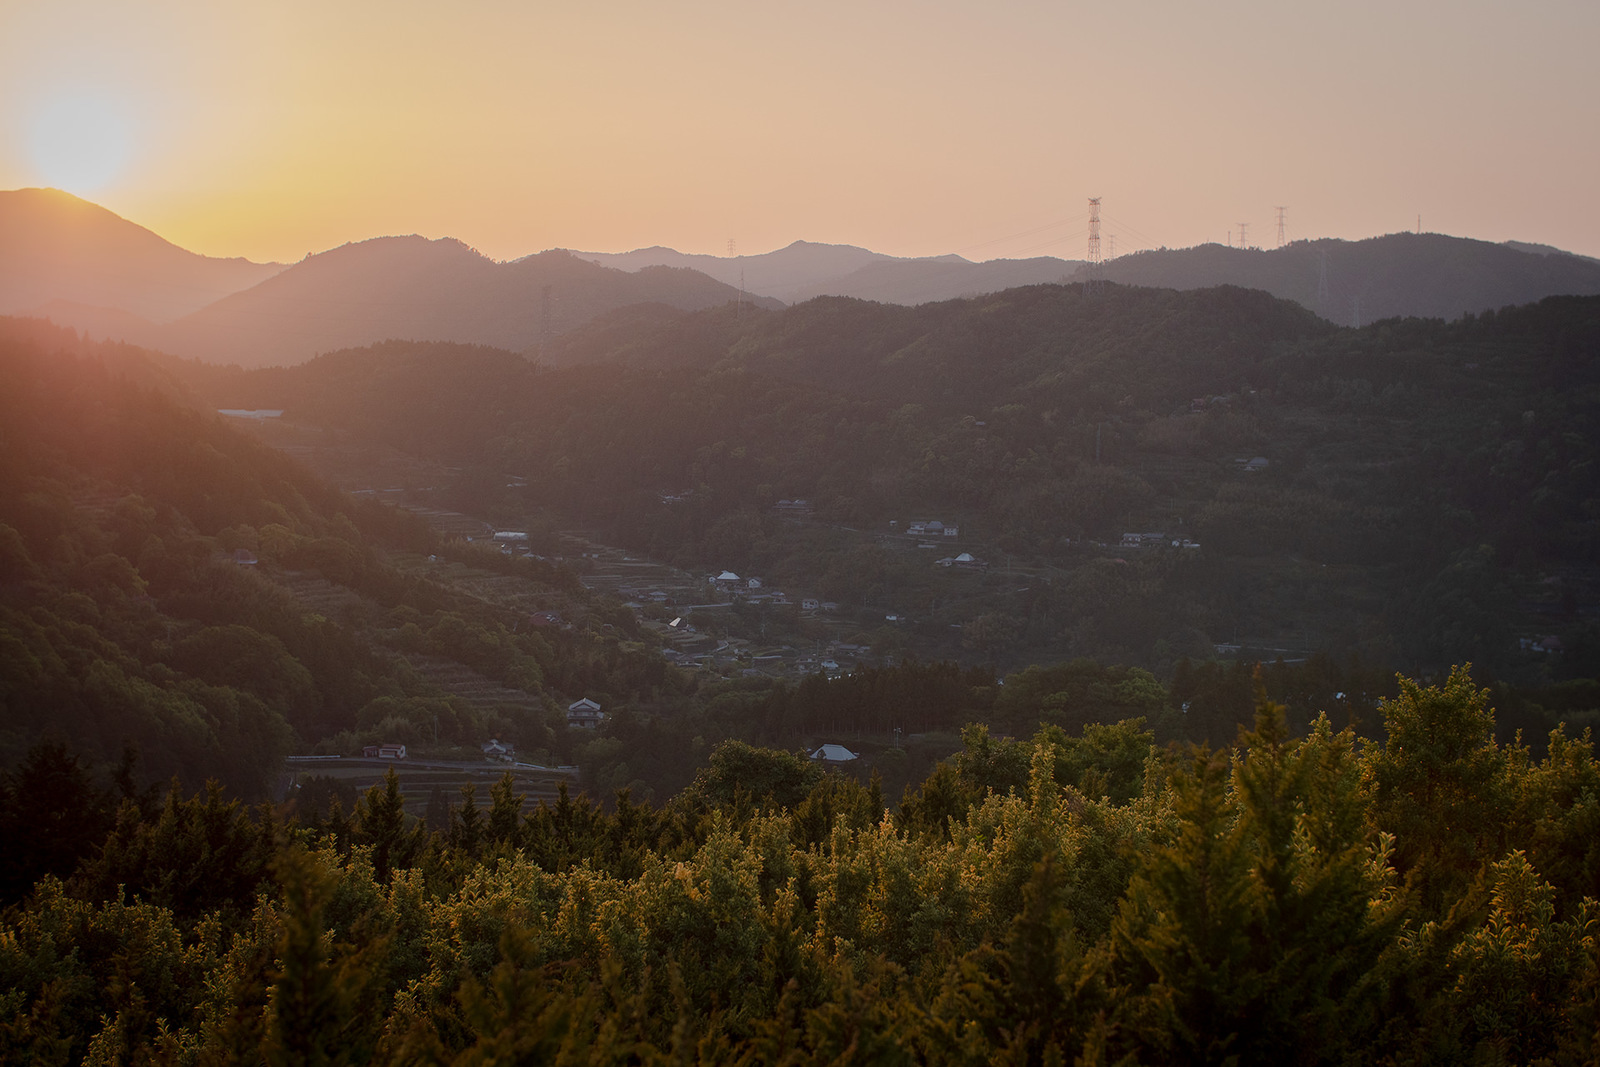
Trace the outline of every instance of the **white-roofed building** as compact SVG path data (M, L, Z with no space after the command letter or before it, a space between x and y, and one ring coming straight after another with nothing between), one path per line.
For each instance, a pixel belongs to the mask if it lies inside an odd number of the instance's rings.
M589 698L585 697L569 704L567 711L567 723L570 728L595 729L605 718L601 705Z

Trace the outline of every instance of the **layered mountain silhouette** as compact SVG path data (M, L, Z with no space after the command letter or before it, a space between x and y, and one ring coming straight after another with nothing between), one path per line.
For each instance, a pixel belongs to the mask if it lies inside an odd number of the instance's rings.
M1129 254L1103 264L1102 277L1125 284L1185 290L1229 284L1258 289L1295 301L1340 325L1399 316L1451 319L1490 308L1529 303L1553 295L1600 294L1600 261L1545 246L1513 242L1500 244L1434 234L1401 233L1355 242L1331 239L1299 242L1273 250L1231 248L1216 244ZM819 296L840 296L909 305L994 292L1023 285L1084 280L1084 261L1049 258L972 262L956 255L904 260L849 246L797 243L764 255L731 257L689 256L660 247L619 254L578 253L581 257L628 269L663 263L687 265L736 284L742 269L747 290L795 304Z
M37 314L101 338L120 339L194 358L249 367L302 362L319 353L392 339L472 343L571 360L578 352L546 352L552 339L625 308L647 319L732 304L775 308L824 296L843 296L889 304L916 305L1086 277L1083 262L1050 257L974 262L955 255L903 259L852 246L799 241L770 253L731 257L688 255L657 246L619 254L548 251L509 262L493 261L457 240L388 236L341 246L287 267L195 255L98 206L57 190L29 189L0 193L0 314ZM1359 241L1302 241L1269 251L1209 245L1129 254L1102 265L1104 279L1129 285L1185 290L1227 285L1258 289L1298 303L1337 324L1355 324L1402 316L1453 319L1467 313L1536 301L1551 295L1600 295L1600 261L1545 246L1405 233Z
M104 335L120 336L191 313L223 297L263 281L283 269L280 264L208 257L189 252L100 206L59 190L32 188L0 192L0 314L35 314Z
M537 350L543 341L617 308L653 302L692 311L739 300L738 290L690 269L655 267L631 273L600 266L562 251L550 251L509 262L495 262L457 240L409 236L379 238L346 245L308 258L255 287L230 296L151 333L144 342L174 354L249 367L298 363L323 352L393 339L484 344L526 353Z
M1022 285L1061 282L1080 268L1082 262L1043 257L1021 260L974 262L957 255L914 258L894 257L854 246L798 241L770 253L725 257L684 253L658 246L622 253L575 252L581 258L629 271L651 266L687 266L733 285L742 285L748 292L795 304L818 296L847 296L881 302L913 305L964 296L977 295Z
M1354 242L1330 239L1297 242L1272 250L1230 248L1216 244L1131 254L1106 263L1102 269L1107 280L1132 285L1188 289L1227 284L1259 289L1296 302L1337 324L1356 325L1390 317L1456 318L1469 313L1534 302L1551 295L1600 295L1600 261L1559 251L1431 234L1398 233Z

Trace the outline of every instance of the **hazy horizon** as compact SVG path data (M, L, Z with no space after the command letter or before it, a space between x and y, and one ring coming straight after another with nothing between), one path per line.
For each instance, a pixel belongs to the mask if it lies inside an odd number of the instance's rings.
M753 258L775 254L797 244L858 248L879 255L896 256L896 253L845 240L823 242L799 236L766 249L739 248L699 252L651 241L618 248L558 246L530 249L507 256L497 256L470 242L462 241L473 250L496 262L506 263L552 251L568 251L574 254L619 257L660 249L686 257L708 257L716 259ZM262 260L223 250L201 250L186 246L160 231L93 199L53 187L34 186L15 189L0 189L0 194L39 191L67 194L116 214L126 222L142 227L181 249L216 258L243 258L259 264L275 263L287 267L300 260ZM975 264L999 261L1052 257L1071 262L1084 260L1084 249L1029 252L1012 255L990 255L979 252L932 252L903 259L931 259L959 255ZM425 234L410 230L352 236L327 247L309 250L305 256L319 255L348 245L386 239L417 237L430 241L463 239L451 233ZM1411 231L1403 229L1352 237L1302 234L1287 237L1285 242L1330 240L1359 242ZM1156 246L1111 248L1103 239L1101 252L1106 260L1152 249ZM1275 228L1264 242L1249 234L1249 250L1269 251L1276 247ZM1159 246L1179 250L1212 243L1238 248L1236 233L1230 239L1203 239L1190 246ZM1424 227L1424 234L1471 240L1489 240L1469 234L1447 234ZM1499 243L1540 243L1511 238ZM1582 255L1574 249L1549 245L1557 250ZM620 269L637 270L636 266Z
M1600 8L1563 0L1521 6L1512 18L1487 7L1370 4L1304 13L1262 3L1071 10L1025 2L977 11L950 3L757 9L705 2L665 10L635 3L606 10L536 10L488 0L440 11L416 4L282 5L244 11L173 0L133 9L93 0L11 10L0 46L0 187L61 186L202 254L287 262L356 239L399 232L456 237L500 260L551 247L620 252L658 244L696 255L780 248L795 240L852 244L898 256L1081 257L1086 197L1100 196L1119 251L1226 241L1246 222L1252 245L1275 244L1277 205L1287 205L1288 237L1360 238L1415 228L1494 241L1524 240L1600 256L1600 218L1590 193L1600 168L1600 135L1591 115L1600 77L1585 48L1600 35Z

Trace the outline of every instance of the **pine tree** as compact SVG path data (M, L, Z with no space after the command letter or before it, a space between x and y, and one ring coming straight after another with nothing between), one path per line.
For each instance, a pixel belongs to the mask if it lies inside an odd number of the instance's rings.
M524 798L516 792L513 776L508 770L491 789L492 803L487 828L489 839L497 844L508 844L515 848L519 843L521 824L520 811Z
M1113 926L1114 980L1131 988L1118 1009L1122 1024L1142 1057L1200 1063L1243 1062L1320 1063L1351 1054L1381 1023L1379 970L1394 945L1401 913L1383 898L1382 876L1367 847L1365 829L1354 817L1358 778L1351 734L1334 734L1323 717L1305 743L1288 739L1284 709L1259 692L1256 729L1244 737L1245 748L1231 768L1216 755L1202 754L1172 782L1180 828L1177 841L1152 855L1136 874Z
M475 802L475 785L468 783L461 787L462 805L455 813L451 831L451 844L469 855L476 855L480 845L484 831L482 814Z
M333 877L315 858L296 846L281 854L277 871L284 890L282 929L278 939L277 962L271 976L271 990L260 1058L269 1067L328 1067L365 1061L354 1032L357 1028L353 1009L367 976L361 974L360 960L331 960L324 913L333 893Z
M1431 914L1442 915L1482 870L1504 853L1503 836L1512 805L1506 755L1494 742L1494 712L1487 706L1488 692L1472 684L1468 665L1455 668L1443 686L1425 686L1401 677L1399 696L1380 705L1386 728L1385 744L1373 750L1363 771L1371 822L1380 830L1395 835L1394 864Z
M399 789L398 779L392 767L386 773L383 784L370 787L357 810L358 842L371 845L374 877L381 884L387 883L393 870L408 866L422 844L422 830L419 826L407 832L405 825L404 801Z

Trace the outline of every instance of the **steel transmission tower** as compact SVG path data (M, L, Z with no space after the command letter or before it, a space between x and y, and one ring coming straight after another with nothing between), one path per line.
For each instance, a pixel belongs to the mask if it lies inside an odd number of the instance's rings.
M1247 249L1248 245L1246 236L1248 223L1244 222L1238 223L1240 238L1240 249Z
M1277 236L1276 245L1281 248L1286 242L1286 206L1276 206L1277 218Z
M1085 287L1085 295L1093 294L1100 288L1102 259L1101 252L1100 216L1101 198L1089 198L1090 216L1087 243L1087 269Z

